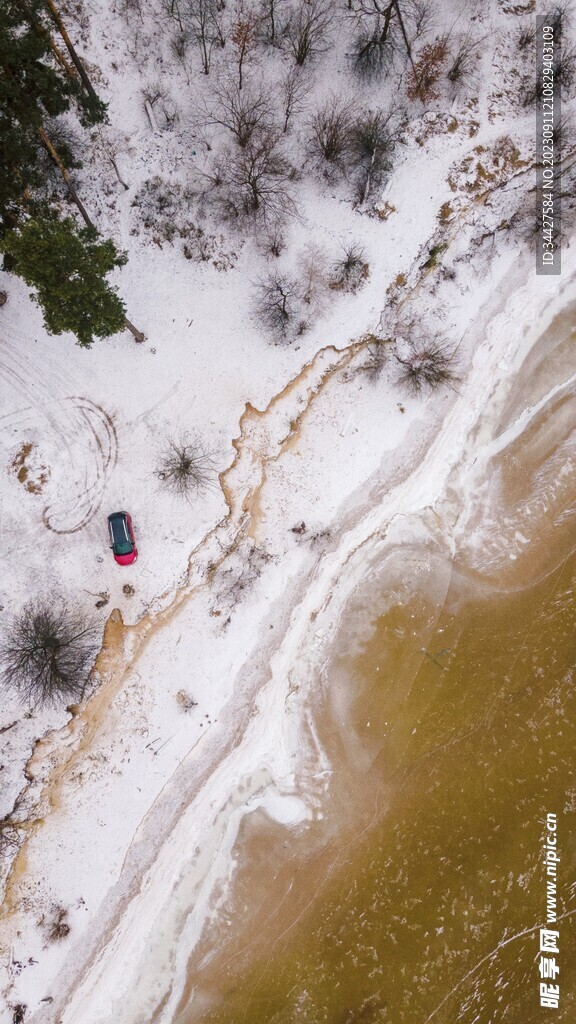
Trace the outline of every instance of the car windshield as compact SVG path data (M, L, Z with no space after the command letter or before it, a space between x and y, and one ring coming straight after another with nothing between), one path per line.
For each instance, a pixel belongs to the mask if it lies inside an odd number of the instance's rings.
M129 554L133 551L133 547L127 531L127 526L124 518L115 518L110 520L110 524L114 553L118 555L125 555Z

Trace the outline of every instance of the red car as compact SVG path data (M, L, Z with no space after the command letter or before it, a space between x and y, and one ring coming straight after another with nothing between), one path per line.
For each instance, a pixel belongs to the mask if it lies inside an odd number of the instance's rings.
M112 551L116 562L121 565L128 565L133 563L138 555L131 518L127 512L121 511L108 515L108 525Z

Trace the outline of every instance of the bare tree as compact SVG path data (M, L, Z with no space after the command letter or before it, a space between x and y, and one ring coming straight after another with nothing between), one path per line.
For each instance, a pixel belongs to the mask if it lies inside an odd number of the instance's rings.
M295 278L277 271L272 271L256 283L254 301L254 312L256 317L267 331L279 342L292 340L294 333L298 333L300 306L298 283ZM304 329L304 321L300 321L300 334Z
M389 172L392 166L392 155L406 122L405 114L401 108L393 108L386 112L379 110L365 112L355 123L352 134L352 149L355 166L358 174L357 189L357 197L360 205L365 204L372 192L381 186L385 175Z
M293 117L303 112L306 107L306 100L312 88L312 83L299 66L295 65L287 74L280 86L280 96L282 105L283 123L283 132L288 133Z
M317 313L322 310L327 292L328 280L328 263L325 251L318 245L314 243L308 243L299 255L298 264L300 294L305 305L309 307L312 312Z
M220 16L223 4L219 0L186 0L183 14L185 26L189 27L200 48L202 68L205 75L209 75L212 59L212 50L217 42L223 47L225 42L220 21ZM182 14L182 7L179 8Z
M289 48L297 65L300 66L330 46L329 32L334 16L334 4L327 0L301 0L298 7L291 17L286 30L286 34Z
M230 131L241 148L246 147L257 129L264 130L269 128L273 119L273 115L270 104L269 92L262 86L251 86L241 90L238 84L227 83L215 91L216 104L209 109L204 108L202 113L205 124L219 125Z
M395 357L401 368L398 381L402 385L415 396L419 396L426 391L432 391L439 387L446 386L452 387L459 379L454 366L454 356L447 351L442 345L436 342L426 343L418 343L409 355L402 357L396 352Z
M162 0L162 8L167 16L172 19L177 23L180 32L183 33L185 29L184 18L184 10L187 4L187 0Z
M350 0L349 7L351 14L359 23L359 33L355 41L353 63L355 71L361 76L370 78L382 74L392 63L397 55L401 54L412 64L412 47L415 41L425 30L429 17L429 6L422 0Z
M333 95L317 110L311 122L313 148L323 159L326 163L340 169L344 168L352 148L354 128L356 121L356 111L353 103L350 99Z
M200 438L184 434L177 440L170 438L160 455L159 464L156 475L174 495L189 499L192 495L204 492L212 485L215 473L213 453L209 452Z
M281 37L282 29L282 22L281 18L283 10L286 8L286 0L263 0L261 7L262 15L262 23L265 28L265 39L272 45L276 45Z
M251 59L257 37L258 19L253 11L247 10L243 0L239 0L235 20L230 31L230 39L235 49L238 72L238 87L241 91L243 84L243 73L245 64Z
M221 161L209 177L212 187L211 200L217 204L226 218L233 220L249 218L260 222L275 223L294 213L296 209L292 193L291 184L294 172L281 147L278 134L265 130L254 134L246 146L242 149L223 154Z
M26 604L8 628L0 647L0 659L4 682L15 687L25 701L33 705L57 704L60 700L81 697L85 688L87 672L97 650L97 628L83 614L56 607L52 601L33 600Z

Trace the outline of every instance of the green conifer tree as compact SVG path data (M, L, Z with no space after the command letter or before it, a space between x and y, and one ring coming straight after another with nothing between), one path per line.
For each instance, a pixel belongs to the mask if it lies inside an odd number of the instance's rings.
M60 220L51 215L28 219L19 229L7 233L4 242L6 254L6 268L16 273L36 291L31 296L43 309L45 327L50 334L59 335L66 331L72 332L82 347L90 347L95 337L107 337L124 329L126 325L124 306L116 291L104 278L109 272L127 262L126 254L118 251L111 240L98 240L97 232L89 228L79 229L71 218Z
M105 119L105 106L84 93L80 82L65 73L55 59L51 41L49 15L42 0L3 0L0 4L0 137L2 141L2 159L0 163L0 232L14 227L24 206L30 209L36 189L43 185L45 171L40 156L40 131L46 120L68 111L73 100L77 105L84 123L92 123ZM71 153L62 152L62 160L68 166L72 166Z

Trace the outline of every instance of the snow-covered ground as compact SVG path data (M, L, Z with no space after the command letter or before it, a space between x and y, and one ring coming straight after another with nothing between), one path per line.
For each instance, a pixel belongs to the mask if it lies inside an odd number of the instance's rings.
M323 815L327 763L315 738L307 685L337 628L339 611L367 563L355 555L374 536L384 543L401 538L401 521L438 501L454 465L474 457L469 444L491 398L504 399L514 375L555 314L576 297L576 250L565 241L562 278L535 278L529 244L496 228L516 207L531 183L533 117L505 106L514 69L497 90L512 53L508 15L490 10L465 17L491 40L479 54L472 89L438 112L415 110L382 199L394 208L386 219L362 215L346 200L343 188L305 179L281 265L293 270L311 245L333 257L343 243L360 239L370 267L369 279L356 295L332 292L311 328L293 345L272 345L252 315L252 286L271 263L255 239L223 232L220 248L232 265L225 270L187 260L178 244L156 244L138 228L133 203L143 182L160 173L184 176L181 146L194 144L182 101L181 136L149 129L143 94L160 74L174 99L191 80L200 92L208 87L198 74L171 59L165 41L156 45L152 18L129 22L112 4L86 4L82 44L101 71L100 88L110 101L110 126L104 130L129 189L119 185L96 132L93 155L77 178L99 225L129 250L129 263L115 277L130 317L147 335L139 346L126 334L81 350L70 337L48 337L21 281L5 276L9 300L0 313L2 471L0 615L7 621L30 596L48 597L99 617L104 635L89 697L69 715L61 709L26 711L9 689L2 705L2 814L11 815L5 870L2 1024L23 1004L35 1021L85 1024L143 1021L166 995L161 1020L170 1022L181 991L187 959L207 913L215 913L214 886L233 875L232 845L242 816L261 806L272 818L293 826ZM369 372L375 337L403 339L415 322L457 351L458 383L418 400L397 387L398 365L390 355L379 373ZM155 473L167 438L201 436L219 472L209 490L183 502L168 493ZM107 547L106 514L127 507L135 521L140 559L129 570L116 566ZM346 79L342 53L332 70L325 60L317 89ZM438 267L423 267L433 246L445 245ZM49 938L59 918L71 929L59 942Z

